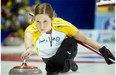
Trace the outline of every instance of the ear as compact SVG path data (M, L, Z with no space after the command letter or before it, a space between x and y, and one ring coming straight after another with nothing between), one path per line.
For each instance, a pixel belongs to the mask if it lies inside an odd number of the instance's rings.
M54 20L55 16L54 17L53 15L52 20Z
M56 13L54 12L56 11L53 11L53 15L52 20L53 21L55 17L57 17Z
M51 20L51 22L53 22L55 17L53 16Z

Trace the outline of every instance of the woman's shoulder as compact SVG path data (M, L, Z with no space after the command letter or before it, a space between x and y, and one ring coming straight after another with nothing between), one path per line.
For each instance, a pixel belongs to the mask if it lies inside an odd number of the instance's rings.
M74 25L67 21L61 18L57 17L56 19L55 17L52 24L53 28L60 28L58 27L62 28L66 28L64 29L69 28L67 29L72 28L76 28Z
M55 26L64 26L73 25L71 23L61 18L58 17L54 18L52 25L53 24Z
M66 28L64 29L69 28L67 29L72 28L76 29L74 28L79 29L76 27L71 23L61 18L57 17L55 18L54 19L52 24L53 28L60 28L58 27L62 28Z
M74 25L67 21L61 18L55 18L53 22L52 26L55 30L66 33L68 35L73 35L71 36L75 35L75 34L77 30L77 29Z

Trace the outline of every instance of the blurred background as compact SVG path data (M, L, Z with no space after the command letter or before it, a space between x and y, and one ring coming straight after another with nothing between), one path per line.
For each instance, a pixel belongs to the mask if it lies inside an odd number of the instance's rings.
M32 17L28 15L31 11L33 14L35 5L39 3L47 2L51 4L54 10L57 14L57 16L62 18L70 22L78 28L82 33L98 42L99 43L106 46L107 48L111 50L111 51L115 56L115 0L1 0L1 65L1 75L8 75L9 71L13 66L20 65L22 61L20 58L21 54L25 51L24 42L24 32L27 26L29 26L31 23ZM94 75L92 74L101 75L115 75L115 71L114 66L115 65L107 66L103 58L91 51L90 51L83 47L79 45L79 51L76 58L75 57L75 62L78 63L79 67L79 71L72 75L74 75L84 75ZM44 68L45 64L44 63L40 63L42 62L41 58L37 56L35 52L34 52L30 58L29 60L35 65L38 66L45 72ZM71 73L67 75L71 75L73 74ZM89 69L90 71L87 70ZM85 71L87 72L82 72Z
M36 4L44 2L47 2L51 4L54 10L57 14L57 16L62 18L70 22L78 28L82 30L86 35L98 41L99 42L110 42L114 43L115 41L114 35L115 25L115 0L65 0L67 1L63 0L1 0L1 42L2 46L12 45L10 46L20 45L23 43L24 31L27 26L31 24L31 21L32 17L28 15L31 11L32 13L34 12L34 8ZM103 32L100 31L103 30ZM88 31L85 31L86 30Z

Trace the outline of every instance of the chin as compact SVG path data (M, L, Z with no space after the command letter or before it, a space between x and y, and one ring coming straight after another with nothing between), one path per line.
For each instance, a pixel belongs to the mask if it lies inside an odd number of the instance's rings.
M41 31L41 33L46 33L46 31Z

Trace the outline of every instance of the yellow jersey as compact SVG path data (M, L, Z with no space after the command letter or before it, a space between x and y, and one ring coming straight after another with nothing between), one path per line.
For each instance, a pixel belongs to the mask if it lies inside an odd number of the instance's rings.
M73 25L65 20L64 20L61 18L54 18L54 19L52 23L52 28L56 31L58 31L64 33L69 36L73 36L71 37L75 36L78 29ZM38 50L39 50L36 45L37 40L38 40L41 35L41 33L36 26L36 22L34 22L26 28L25 33L27 32L31 32L34 38L33 41L34 46L37 54L38 54Z

